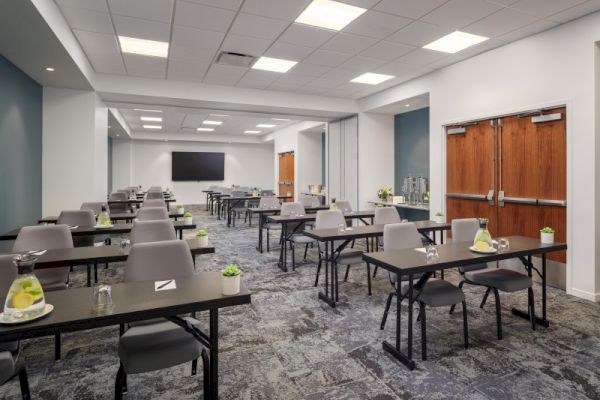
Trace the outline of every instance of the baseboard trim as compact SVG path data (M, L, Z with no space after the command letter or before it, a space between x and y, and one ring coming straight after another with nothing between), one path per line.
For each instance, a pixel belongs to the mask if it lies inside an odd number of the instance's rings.
M571 288L571 289L568 293L574 296L595 302L600 302L600 293L593 293L582 290L575 288Z

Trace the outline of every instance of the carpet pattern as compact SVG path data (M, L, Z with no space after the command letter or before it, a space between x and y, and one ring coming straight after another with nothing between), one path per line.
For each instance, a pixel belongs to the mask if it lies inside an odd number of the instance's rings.
M548 292L548 313L551 325L533 332L526 321L513 316L509 310L514 306L526 309L526 294L501 294L504 340L496 340L494 301L490 299L484 309L478 308L485 289L466 285L471 348L463 349L461 310L449 316L447 308L427 309L428 361L420 361L420 330L416 325L414 345L417 370L410 371L382 350L381 341L393 339L394 314L390 314L386 330L380 331L379 325L390 285L384 270L373 279L373 296L367 296L365 265L352 267L348 282L340 282L340 301L334 310L318 299L314 283L317 254L315 249L309 250L308 261L301 261L302 252L298 251L296 271L284 273L277 268L277 242L272 239L272 252L260 254L256 249L257 229L240 221L235 229L205 212L203 206L190 207L198 226L207 229L217 253L197 257L197 270L215 271L234 261L243 269L243 282L252 290L252 304L222 310L220 314L220 398L225 399L465 399L600 399L600 336L596 333L600 322L600 305L578 299L551 288ZM33 399L111 399L119 362L117 354L118 326L63 335L63 360L53 361L53 337L23 341L23 355L28 367ZM201 376L190 376L190 364L165 370L129 376L127 399L196 399L202 396ZM122 280L123 264L116 264L100 272L100 281L112 283ZM0 387L0 399L20 398L18 380ZM72 286L84 286L85 269L77 268L71 277ZM446 275L448 280L458 284L459 274L449 271ZM208 315L201 312L197 317L207 324Z

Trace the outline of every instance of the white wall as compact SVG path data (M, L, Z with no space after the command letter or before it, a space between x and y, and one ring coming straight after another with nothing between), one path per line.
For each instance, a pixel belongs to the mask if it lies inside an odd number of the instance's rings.
M272 188L274 177L272 160L273 152L273 144L236 144L214 143L161 142L153 141L113 141L113 170L115 190L130 185L141 185L145 188L156 185L170 188L175 192L178 202L185 204L205 204L206 196L202 191L213 185L222 185L229 186L233 184L240 185L256 186L266 189ZM225 181L183 182L172 182L171 177L171 155L172 151L208 152L225 152ZM132 166L129 181L127 168L128 164Z
M444 209L445 149L444 124L560 104L567 104L567 126L568 246L567 292L593 300L600 299L600 280L598 273L600 262L598 243L600 220L597 192L600 179L594 167L598 152L594 111L597 104L594 94L595 65L594 60L595 42L600 39L600 12L483 54L361 100L360 105L363 110L369 110L423 93L430 93L430 147L432 210Z
M57 215L62 209L79 209L82 202L105 200L107 183L107 110L94 92L44 87L43 92L43 153L42 158L43 172L43 215Z
M312 184L325 184L322 181L322 132L299 132L298 135L297 153L299 168L297 176L299 193L308 191L308 186Z
M368 209L368 202L377 199L377 190L384 186L394 187L394 159L395 155L394 140L394 116L390 115L383 115L371 113L360 113L358 117L359 131L358 139L359 143L358 148L359 182L359 209Z

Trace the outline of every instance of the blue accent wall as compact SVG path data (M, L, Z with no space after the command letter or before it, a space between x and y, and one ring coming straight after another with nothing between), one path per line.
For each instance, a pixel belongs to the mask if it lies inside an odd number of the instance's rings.
M408 175L429 177L429 107L417 110L395 115L394 122L395 144L395 175L394 190L396 194L401 195L403 178ZM415 220L428 219L429 213L424 211L407 210L403 209L400 216L409 220Z
M5 58L0 55L0 232L5 232L23 225L36 224L42 212L42 87Z

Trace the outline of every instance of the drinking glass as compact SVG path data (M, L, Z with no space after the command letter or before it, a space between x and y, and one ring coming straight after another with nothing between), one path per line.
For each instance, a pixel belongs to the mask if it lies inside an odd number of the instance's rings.
M439 256L438 251L436 247L432 245L428 245L426 249L426 257L427 263L435 263L439 261Z
M100 313L108 312L112 311L113 307L112 293L112 289L110 285L102 284L97 284L93 286L92 299L92 307L93 311Z
M130 240L128 239L122 239L120 242L120 247L123 249L128 249L126 248L130 247Z
M338 226L338 233L342 233L345 232L346 228L346 224L342 223L341 222Z
M290 216L293 217L295 217L297 213L296 214L296 210L291 210L290 212Z
M502 238L498 239L498 251L502 252L510 249L510 243L508 239L506 238Z

